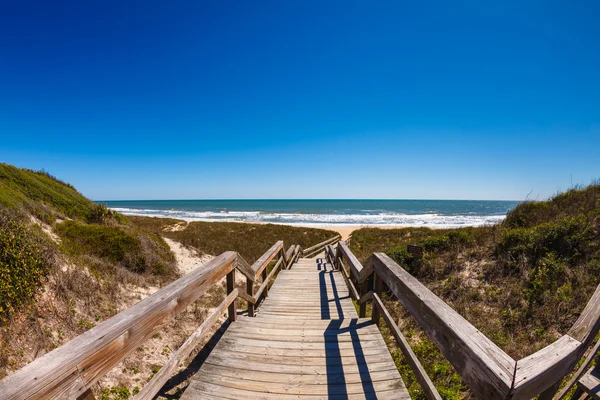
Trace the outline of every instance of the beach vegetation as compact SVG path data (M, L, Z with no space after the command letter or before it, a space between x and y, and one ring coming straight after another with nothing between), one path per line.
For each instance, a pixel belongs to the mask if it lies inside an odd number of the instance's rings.
M546 346L556 340L572 326L600 282L600 185L594 184L588 187L578 187L557 195L547 201L524 202L511 211L502 223L488 226L454 229L437 229L415 228L388 229L364 228L353 232L350 248L363 263L374 252L384 252L441 298L515 359L520 359ZM445 360L425 350L434 344L422 333L416 323L389 292L385 298L386 306L405 334L426 369L433 365L440 366L434 371L427 370L443 397L468 396L468 387L451 382L459 378ZM408 364L399 357L397 362L413 398L420 398L419 389L413 386ZM415 257L406 250L408 244L423 246L424 254L415 261Z
M338 235L338 233L330 230L273 224L260 224L225 222L191 222L187 223L179 220L132 216L127 218L134 224L181 243L195 248L202 253L216 255L226 251L235 251L239 253L249 262L254 262L278 240L283 240L287 250L290 245L299 245L304 249Z

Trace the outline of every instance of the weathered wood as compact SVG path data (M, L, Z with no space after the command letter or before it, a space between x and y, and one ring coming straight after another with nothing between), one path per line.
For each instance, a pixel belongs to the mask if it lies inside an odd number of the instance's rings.
M284 253L285 257L285 269L287 269L291 268L293 262L292 257L295 247L294 245L290 245L290 246L286 252Z
M410 398L377 327L369 319L359 319L340 272L318 266L322 261L301 259L292 269L282 270L279 266L279 274L255 318L239 316L237 321L231 324L210 354L183 394L182 400L213 398L244 399L310 399L331 400L376 398L397 400Z
M591 350L588 356L576 372L572 377L567 384L554 398L558 400L563 399L572 388L576 385L578 380L585 374L596 356L600 351L600 339Z
M374 305L374 309L378 309L380 313L395 339L406 360L410 366L426 397L430 400L441 400L441 397L437 390L404 336L398 327L394 322L386 307L384 305L377 293L373 293L372 297Z
M360 298L363 299L363 297L369 293L368 281L366 280L360 284ZM359 300L359 317L363 318L364 317L366 316L366 311L367 303L366 301L360 302Z
M336 268L341 272L346 284L353 299L358 301L360 297L353 283L347 274L346 270L345 269L342 264L342 268Z
M248 262L238 253L237 252L236 265L236 269L238 270L245 276L249 279L253 281L257 280L256 279L256 275L252 269L252 268Z
M249 317L254 317L255 315L255 306L256 300L254 297L254 280L247 278L246 283L246 291L248 304L248 308L247 312Z
M371 291L369 291L366 293L357 300L357 301L359 304L360 305L364 304L370 301L372 301L373 297L373 292ZM363 318L362 316L361 318Z
M215 283L221 279L234 268L237 253L225 252L211 261L201 268L195 270L146 298L130 308L105 321L62 346L39 358L20 370L0 381L0 391L5 399L45 398L53 394L61 393L60 398L75 398L79 396L128 354L164 325L175 315L201 296ZM83 387L77 382L83 382Z
M579 358L578 353L581 343L567 335L565 335L552 344L529 356L517 361L516 375L514 379L512 399L530 399L560 381L573 367Z
M191 352L210 331L212 327L218 320L229 306L233 304L238 294L238 289L233 289L221 304L215 310L185 342L181 346L172 356L169 360L154 376L142 389L134 398L134 400L141 400L152 399L176 371L179 364L188 357Z
M283 250L283 241L278 241L254 263L251 267L252 271L254 271L255 277L262 273L262 272L267 266L271 260L277 256L279 252Z
M91 389L87 389L83 394L78 397L77 396L77 400L95 400L95 397Z
M375 253L372 259L372 265L376 273L380 275L389 288L415 319L461 376L465 382L478 398L491 399L506 399L510 394L515 366L515 361L477 329L386 255L382 253Z
M302 251L302 255L305 256L308 254L310 254L316 250L321 248L329 244L334 243L340 239L340 236L336 236L322 242L305 249Z
M264 273L263 281L261 285L254 296L256 303L262 294L264 290L266 298L268 291L268 286L271 279L275 274L278 270L282 262L282 259L280 258L275 265L271 271L268 276Z
M573 326L568 332L568 335L582 343L585 349L590 346L593 340L600 330L600 286L599 284L594 293L588 302L588 303Z
M296 245L296 247L294 251L293 256L292 258L294 262L298 262L297 261L300 255L301 251L301 249L300 245Z
M227 274L226 283L226 289L228 295L235 291L236 295L235 297L237 298L237 290L235 287L235 268ZM228 308L228 317L231 322L235 322L237 315L237 307L236 300L235 298L230 304Z
M383 283L379 275L375 274L374 274L373 297L374 299L376 295L378 299L381 295L383 288ZM380 310L378 307L374 306L372 308L372 320L375 324L379 326L380 320Z
M421 256L423 255L423 247L415 245L408 244L407 247L407 252L414 255Z
M598 370L592 369L582 376L579 382L579 387L593 399L596 400L600 399L600 373Z
M247 301L248 303L253 305L256 304L256 300L255 298L250 296L246 293L242 291L240 291L237 296Z
M338 251L338 258L341 254L346 261L349 265L352 276L356 279L359 284L363 283L372 273L372 267L369 262L364 268L355 256L349 249L347 245L341 242L339 242L337 247Z

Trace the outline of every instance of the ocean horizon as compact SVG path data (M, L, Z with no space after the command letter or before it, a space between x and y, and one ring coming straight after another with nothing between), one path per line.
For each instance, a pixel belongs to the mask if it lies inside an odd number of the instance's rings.
M95 201L126 215L172 218L191 221L268 223L303 226L321 227L330 226L394 226L444 228L453 228L488 225L500 222L505 218L508 212L520 203L520 201L496 200L327 200L320 199L281 200L141 200Z

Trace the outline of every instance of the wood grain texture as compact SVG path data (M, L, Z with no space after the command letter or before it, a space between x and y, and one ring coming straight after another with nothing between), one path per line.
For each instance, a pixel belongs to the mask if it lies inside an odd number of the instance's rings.
M440 395L429 377L420 362L402 333L396 324L381 300L378 294L374 293L372 296L374 304L381 314L382 317L389 328L404 356L411 368L427 399L432 400L440 400L442 399Z
M39 358L20 370L0 381L0 391L5 399L50 398L75 398L81 395L116 364L166 323L175 315L201 296L215 283L221 279L234 268L237 253L225 252L205 265L172 283L128 309L105 321L62 346Z
M149 400L153 398L176 371L180 363L188 357L191 352L210 331L212 327L218 320L229 306L234 302L238 294L238 290L234 289L215 310L200 326L181 346L173 355L169 360L140 391L134 398L134 400Z
M271 260L277 256L283 249L283 241L278 241L254 263L252 264L251 268L255 275L257 278L267 266Z
M319 259L299 259L292 269L280 271L266 299L258 310L255 318L241 317L230 325L182 396L182 400L211 398L248 399L346 399L351 398L376 399L410 399L378 328L368 319L359 319L341 273Z
M310 247L305 249L302 251L302 255L306 257L310 254L315 252L315 251L325 247L325 246L336 242L340 240L340 236L336 236Z
M576 385L578 381L588 370L595 357L600 353L600 339L591 350L585 360L581 365L576 372L565 386L555 397L555 399L559 400L564 398L571 389Z
M352 276L356 279L359 284L365 281L372 273L372 268L370 264L363 267L363 266L356 257L349 249L345 243L340 242L337 247L338 251L337 257L341 256L349 265Z
M517 361L517 365L512 394L512 399L529 399L549 388L558 382L571 371L573 367L579 358L579 350L581 343L567 335L564 335L552 344L529 356Z
M375 253L372 259L372 264L375 271L385 282L389 288L415 319L461 376L470 389L480 398L489 399L506 399L510 394L515 366L515 361L502 350L455 311L386 255L382 253Z
M599 284L594 293L578 319L569 331L568 335L582 343L586 348L590 346L593 340L600 330L600 286Z

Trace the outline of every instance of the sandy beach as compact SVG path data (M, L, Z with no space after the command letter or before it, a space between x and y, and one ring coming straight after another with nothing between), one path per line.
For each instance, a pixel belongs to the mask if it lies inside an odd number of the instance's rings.
M354 231L363 228L393 229L401 228L405 228L408 226L396 225L322 225L318 226L304 226L306 227L322 229L330 230L338 232L341 236L343 240L347 239ZM293 226L299 226L298 224Z

